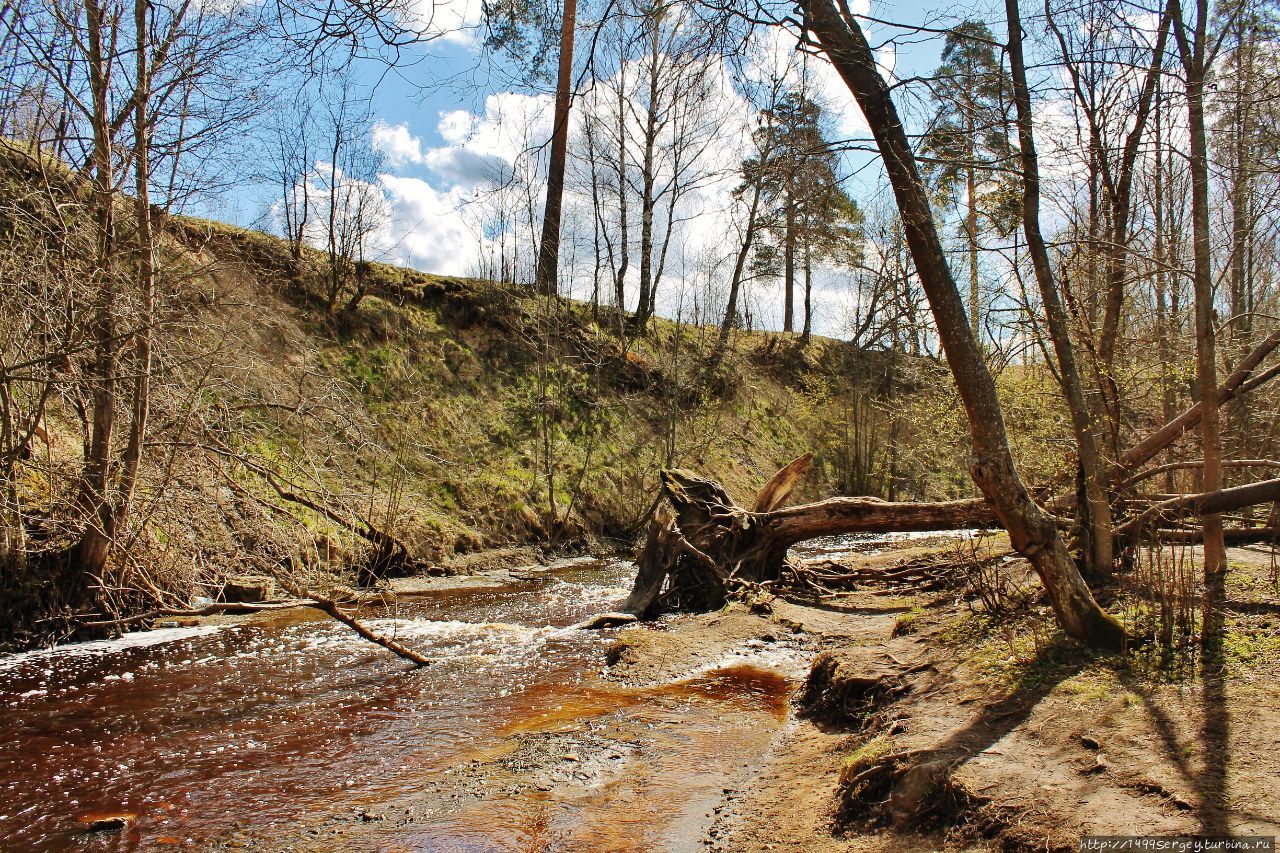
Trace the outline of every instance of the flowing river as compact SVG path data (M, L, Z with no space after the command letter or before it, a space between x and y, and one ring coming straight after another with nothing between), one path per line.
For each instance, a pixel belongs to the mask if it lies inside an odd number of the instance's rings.
M801 635L746 641L711 663L657 683L627 683L610 676L607 656L619 630L589 631L569 627L587 617L619 607L635 574L629 560L581 558L528 569L515 578L471 580L401 599L393 610L364 607L362 620L433 658L430 668L416 669L314 610L299 608L203 625L132 633L123 638L0 657L0 849L28 851L164 849L520 851L683 850L699 848L718 802L747 781L786 721L790 697L814 654ZM873 551L937 534L858 535L808 542L801 556L829 559L851 551ZM95 819L126 819L124 829L92 831ZM667 618L650 630L679 630L679 618Z
M749 644L710 666L661 684L625 684L607 676L606 653L618 631L584 631L567 627L588 616L618 607L635 569L625 560L568 560L501 586L452 588L401 599L395 611L363 611L368 624L431 656L433 666L417 670L311 609L293 609L222 624L139 632L122 638L0 658L0 848L26 850L133 850L174 845L198 849L557 850L646 850L695 848L723 791L743 781L785 722L789 697L809 659L799 640ZM93 819L127 814L124 830L90 832Z

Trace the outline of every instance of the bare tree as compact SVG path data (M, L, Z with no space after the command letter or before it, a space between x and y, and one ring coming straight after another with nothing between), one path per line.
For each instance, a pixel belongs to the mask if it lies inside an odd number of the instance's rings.
M375 254L373 240L387 227L389 214L385 195L379 183L379 173L383 163L382 156L370 146L370 118L364 107L341 81L337 104L331 104L328 117L327 162L316 172L304 176L303 181L316 181L320 197L319 219L313 223L314 241L325 248L328 266L324 299L329 310L335 310L345 295L350 294L345 308L353 312L368 291L369 262Z
M26 68L41 76L47 89L60 92L67 110L56 126L65 137L52 148L71 160L65 166L37 158L33 163L51 176L68 167L88 177L92 191L88 203L94 238L93 260L70 307L85 314L92 345L67 354L69 379L60 389L81 414L85 430L85 451L77 498L78 542L71 548L59 587L72 607L87 593L85 580L101 576L130 516L144 459L154 371L152 355L157 332L156 212L152 204L153 168L160 162L176 170L176 160L195 154L229 132L232 119L244 119L253 107L230 97L237 84L231 71L258 30L252 17L227 14L187 2L122 4L113 0L34 4L9 22L8 38ZM53 220L52 228L66 235L77 225L69 219ZM126 186L134 196L131 205L122 201ZM123 436L117 426L124 415Z
M877 70L874 56L856 19L828 0L807 0L802 6L806 24L855 97L870 125L894 191L917 271L930 302L935 324L970 423L974 456L972 477L1007 530L1014 547L1029 559L1038 572L1064 630L1083 641L1106 647L1120 647L1126 638L1122 626L1097 605L1048 514L1031 499L1014 465L995 385L970 327L935 226L927 191L886 82Z
M1174 31L1183 68L1189 133L1193 262L1192 276L1195 310L1196 380L1203 409L1200 419L1203 467L1201 490L1218 491L1222 485L1222 448L1219 411L1210 231L1208 138L1205 93L1208 76L1221 42L1209 33L1209 0L1196 0L1190 25L1179 0L1170 0ZM1205 589L1203 630L1206 659L1216 660L1220 655L1224 624L1221 608L1225 596L1226 558L1221 515L1211 513L1202 517Z
M561 15L559 52L552 140L547 179L547 189L535 285L541 294L553 296L557 293L562 211L569 128L569 114L572 97L571 91L576 19L576 0L564 0Z
M1171 18L1168 9L1163 10L1152 43L1143 43L1152 35L1132 26L1116 28L1115 21L1125 19L1111 3L1100 0L1081 7L1082 21L1062 26L1058 21L1061 14L1047 7L1046 19L1059 47L1061 61L1071 81L1075 105L1085 120L1090 174L1100 183L1105 215L1100 218L1105 233L1098 235L1097 193L1091 190L1090 219L1091 257L1099 256L1103 265L1103 311L1101 323L1090 322L1096 338L1099 384L1106 411L1094 411L1094 418L1108 423L1111 451L1117 453L1120 431L1120 393L1115 373L1115 356L1122 333L1122 314L1129 271L1134 178L1159 76L1163 67ZM1135 68L1144 69L1139 77L1131 70Z
M293 268L293 285L300 289L303 252L313 210L311 173L314 167L313 117L314 105L306 93L301 94L273 115L268 130L268 180L279 192L276 214L278 227L288 244Z

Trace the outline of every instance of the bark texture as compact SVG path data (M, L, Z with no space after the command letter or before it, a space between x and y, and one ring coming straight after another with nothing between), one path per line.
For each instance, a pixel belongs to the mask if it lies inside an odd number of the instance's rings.
M860 532L948 530L996 527L1001 523L984 500L927 503L899 503L870 498L837 498L783 509L786 499L811 462L807 454L781 469L761 491L749 510L736 503L719 483L687 470L662 471L662 495L673 511L661 510L651 524L637 560L637 579L623 610L643 617L662 610L707 610L721 607L729 594L747 585L775 583L783 578L789 547L807 539Z

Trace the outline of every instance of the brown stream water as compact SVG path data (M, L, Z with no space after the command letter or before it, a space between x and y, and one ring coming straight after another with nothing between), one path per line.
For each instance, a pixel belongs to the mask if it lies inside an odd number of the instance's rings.
M696 848L723 790L741 782L785 723L788 698L808 656L799 648L752 646L668 684L627 686L605 677L605 650L616 631L588 632L565 627L591 614L617 608L635 569L621 560L571 561L509 586L436 592L401 600L395 613L365 610L365 620L434 658L431 668L416 670L323 616L301 608L234 624L142 632L117 640L0 658L0 848L7 850L262 849L345 850L678 850ZM134 816L124 831L87 832L86 821L101 812Z

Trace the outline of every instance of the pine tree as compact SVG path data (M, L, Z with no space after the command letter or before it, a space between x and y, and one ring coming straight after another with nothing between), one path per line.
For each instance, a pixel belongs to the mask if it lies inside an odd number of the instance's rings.
M795 332L795 288L798 267L804 274L804 311L802 341L808 341L812 326L812 272L814 263L826 260L852 265L861 251L863 217L856 204L840 186L837 156L822 133L822 108L802 91L792 91L783 96L764 118L764 124L775 137L772 156L764 164L752 159L742 165L747 186L759 181L762 199L767 210L765 230L773 242L758 245L754 264L759 271L784 278L784 332Z
M981 233L985 230L1007 235L1017 224L1017 186L1011 175L997 173L994 169L1009 164L1016 152L1009 139L1006 117L1010 88L1009 78L995 49L995 40L985 23L970 20L959 25L948 34L942 55L942 63L935 72L933 88L937 111L921 146L925 174L947 208L959 208L963 215L962 228L969 254L969 321L976 337L981 340L981 325L978 261Z

